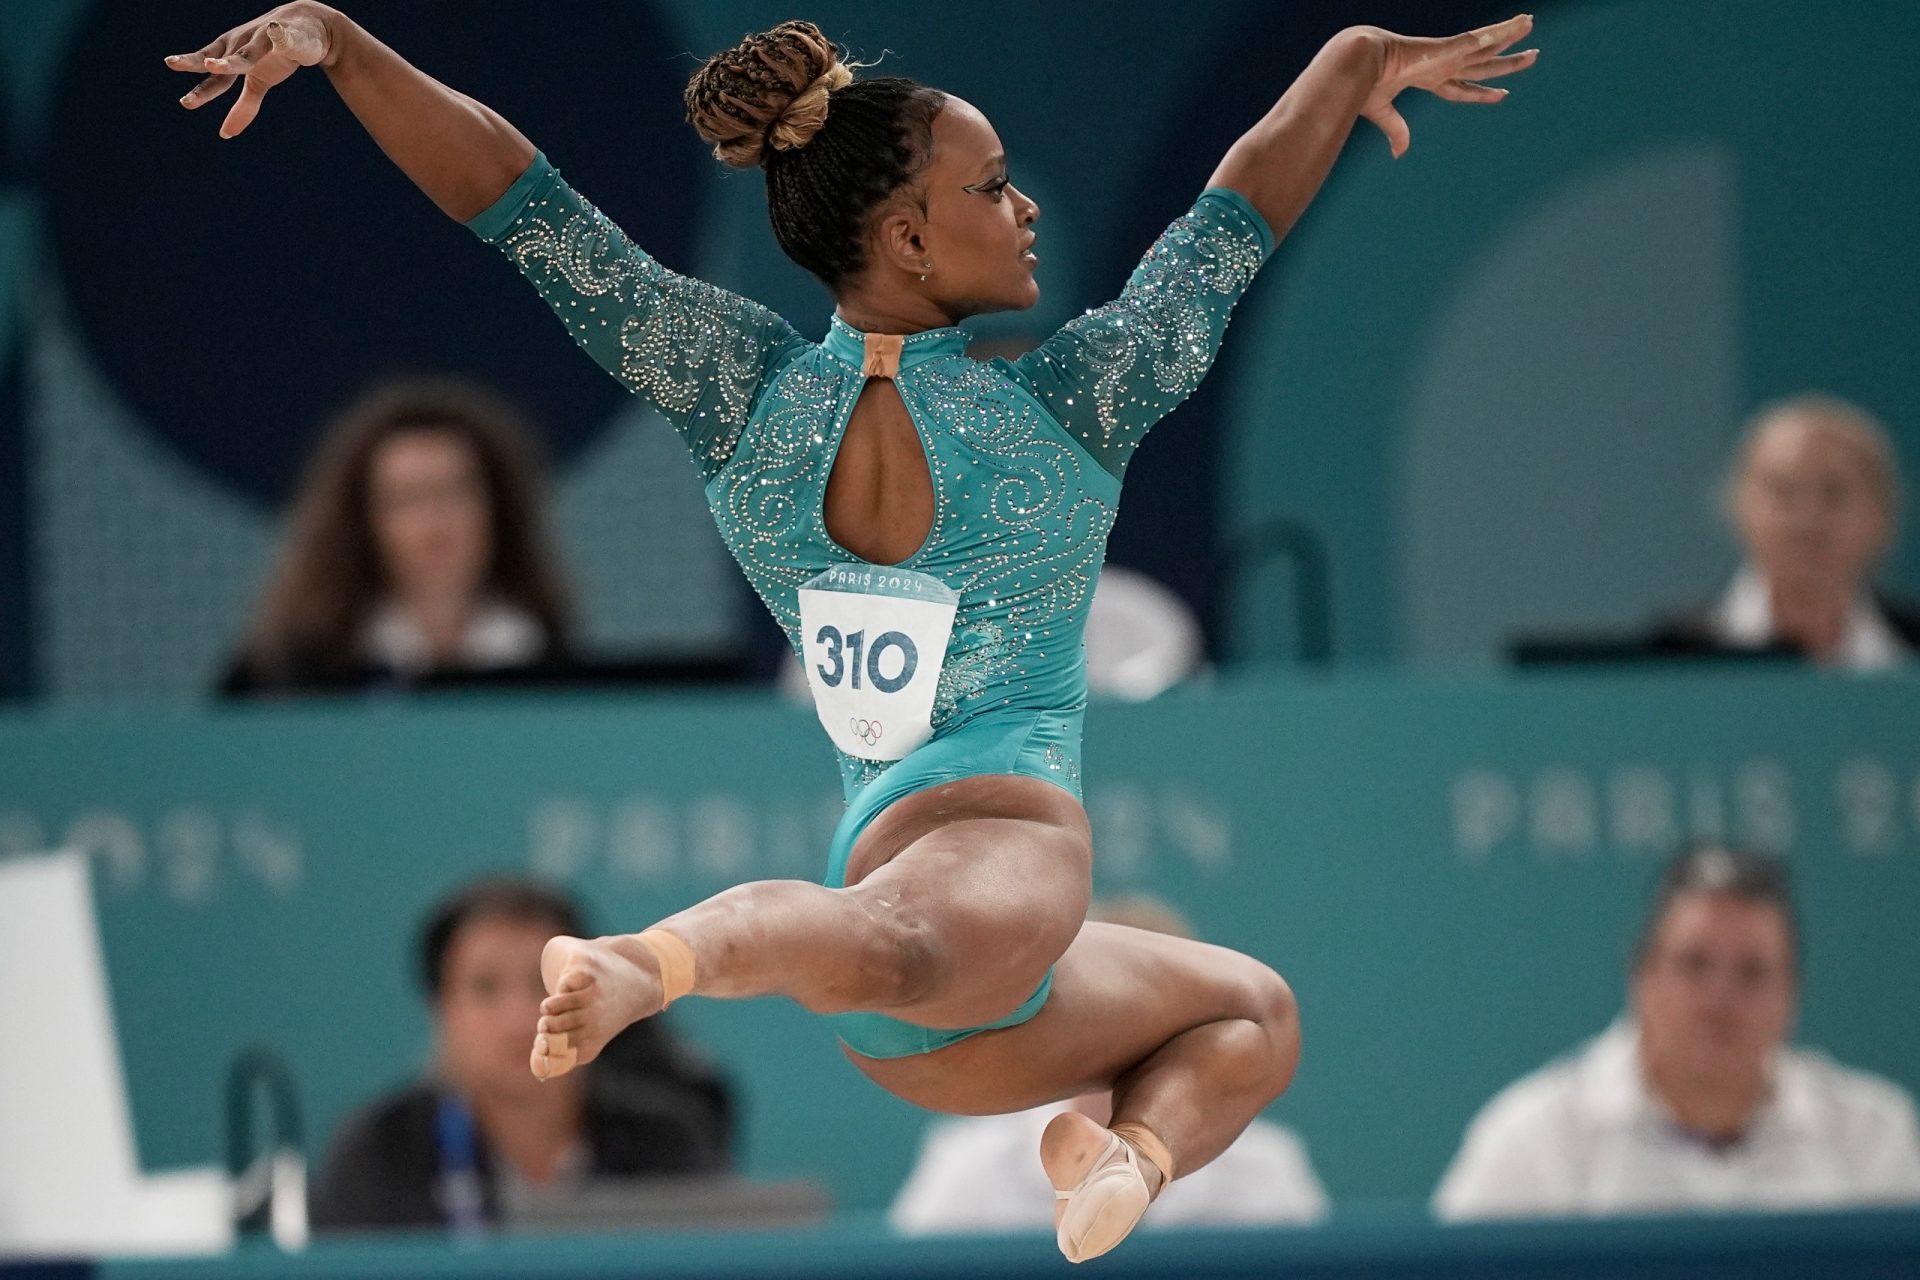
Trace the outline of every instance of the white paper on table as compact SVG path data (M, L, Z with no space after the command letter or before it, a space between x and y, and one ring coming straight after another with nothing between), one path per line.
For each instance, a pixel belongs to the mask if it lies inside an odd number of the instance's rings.
M0 1254L23 1255L179 1252L222 1249L231 1243L231 1195L223 1170L189 1170L148 1178L141 1176L93 902L88 858L80 852L0 858L0 1024L11 1050L0 1054Z

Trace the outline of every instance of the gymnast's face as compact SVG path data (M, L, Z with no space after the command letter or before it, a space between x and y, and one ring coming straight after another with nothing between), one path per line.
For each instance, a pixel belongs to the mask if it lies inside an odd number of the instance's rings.
M1039 206L1011 183L1004 147L985 115L964 100L950 96L932 123L932 157L916 182L924 198L924 220L907 213L906 242L897 235L888 243L912 283L955 320L974 314L1030 308L1040 297L1034 273L1038 260L1032 251ZM924 262L931 262L924 285L916 277ZM890 217L882 223L897 232L902 228Z
M371 456L369 484L370 519L388 589L403 597L457 597L477 595L486 578L492 555L491 510L481 466L472 447L455 431L425 428L401 432L383 441Z
M1782 911L1774 904L1725 893L1697 892L1678 895L1666 908L1634 980L1634 1005L1640 1024L1643 1057L1658 1076L1672 1071L1700 1083L1745 1083L1766 1069L1767 1057L1786 1039L1796 1009L1797 987L1792 931Z
M456 931L447 949L436 1011L441 1065L452 1083L470 1096L513 1097L541 1084L527 1069L527 1046L545 993L540 966L544 944L561 927L557 922L482 915L465 921Z

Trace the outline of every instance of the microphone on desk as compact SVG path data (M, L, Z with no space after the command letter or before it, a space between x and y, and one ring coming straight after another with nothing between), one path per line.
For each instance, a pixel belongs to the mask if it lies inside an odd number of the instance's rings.
M242 1239L268 1236L284 1251L304 1249L309 1237L306 1200L306 1175L302 1115L293 1075L285 1060L271 1048L255 1045L237 1054L228 1068L225 1090L226 1162L233 1189L233 1211L236 1235ZM256 1098L263 1093L267 1104L271 1128L264 1145L255 1144Z

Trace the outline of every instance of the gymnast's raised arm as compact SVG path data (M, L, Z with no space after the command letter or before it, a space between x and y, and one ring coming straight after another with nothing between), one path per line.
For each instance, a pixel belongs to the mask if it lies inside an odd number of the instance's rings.
M532 283L584 352L676 426L706 479L725 466L770 372L804 342L781 318L753 302L661 266L564 181L518 130L491 109L425 75L336 9L305 2L285 5L228 32L198 52L166 58L169 67L205 76L181 101L189 110L214 100L242 78L245 86L220 128L228 139L247 129L267 92L304 66L321 66L346 104L389 158L445 212L500 249Z
M1533 27L1530 15L1445 39L1410 38L1367 27L1347 29L1331 39L1270 111L1231 147L1190 212L1175 221L1147 253L1117 299L1075 319L1011 367L1017 377L1105 469L1120 477L1148 430L1199 385L1221 344L1230 313L1267 257L1317 193L1358 118L1370 119L1386 133L1396 157L1407 149L1408 129L1393 104L1400 91L1417 87L1462 102L1497 102L1506 91L1474 83L1475 79L1505 75L1532 66L1536 53L1500 54Z
M488 107L422 73L337 9L305 1L283 5L232 29L198 51L166 57L168 68L205 75L180 101L191 110L218 99L239 79L245 83L219 129L222 138L235 138L251 124L268 92L303 67L322 66L340 97L389 158L447 215L463 223L486 209L526 171L536 155L534 147L516 128Z
M1319 190L1357 119L1369 119L1385 134L1396 159L1406 152L1410 139L1408 127L1393 102L1405 89L1418 88L1454 102L1491 104L1503 100L1507 92L1478 82L1523 70L1535 63L1537 49L1506 55L1502 52L1532 30L1532 15L1520 15L1506 21L1447 38L1408 37L1368 26L1346 29L1330 40L1266 115L1230 148L1207 185L1237 191L1263 216L1276 240L1282 239Z

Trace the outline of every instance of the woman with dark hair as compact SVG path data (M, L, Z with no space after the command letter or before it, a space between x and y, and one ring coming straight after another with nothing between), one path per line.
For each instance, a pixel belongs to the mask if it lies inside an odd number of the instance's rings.
M591 356L670 418L696 456L722 537L803 658L823 726L840 752L850 808L831 842L827 881L740 885L636 935L552 941L532 1066L544 1076L592 1059L616 1030L682 996L783 995L830 1015L858 1068L897 1096L939 1111L994 1114L1111 1088L1112 1123L1064 1113L1047 1128L1039 1156L1058 1194L1059 1245L1074 1261L1104 1253L1128 1233L1166 1180L1214 1159L1291 1080L1300 1046L1292 992L1266 965L1214 946L1086 921L1093 841L1079 796L1084 624L1128 459L1146 430L1192 390L1211 363L1233 304L1325 179L1356 119L1373 120L1399 155L1409 140L1394 98L1416 86L1457 102L1497 102L1505 93L1473 82L1530 66L1533 53L1501 53L1532 27L1527 17L1444 40L1413 39L1366 27L1341 32L1221 162L1209 187L1154 245L1116 302L1081 316L1020 361L970 362L960 319L1035 303L1035 204L1011 183L1005 152L986 117L962 99L900 78L859 79L815 26L789 21L707 61L685 91L689 119L725 163L764 169L773 231L786 252L829 287L837 304L826 341L813 345L763 307L661 267L575 192L521 134L491 110L431 80L331 8L293 3L168 64L206 77L182 101L195 108L245 79L222 135L245 129L265 93L300 67L318 65L383 149L443 210L507 252Z
M221 686L224 694L245 695L352 690L551 666L568 650L567 597L545 527L543 471L536 439L512 408L475 386L454 380L410 380L379 385L344 412L328 430L307 469L292 515L287 540L243 647Z

